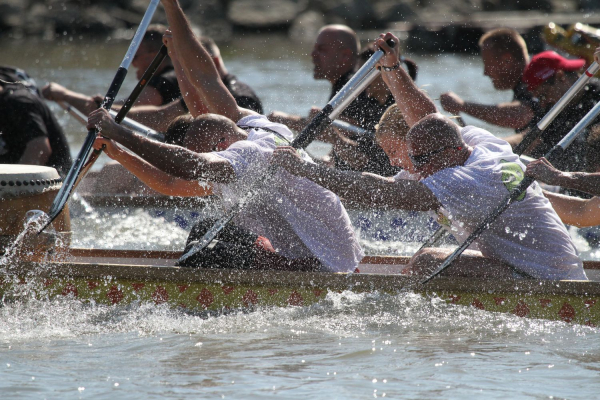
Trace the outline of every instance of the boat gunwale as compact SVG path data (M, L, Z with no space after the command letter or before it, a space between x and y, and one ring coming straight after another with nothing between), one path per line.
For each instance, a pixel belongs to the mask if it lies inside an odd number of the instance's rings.
M475 281L471 278L455 277L439 277L424 285L405 275L393 274L359 273L301 272L262 270L250 270L191 268L172 266L74 262L73 261L44 263L23 262L9 271L18 275L33 274L40 278L66 279L73 278L131 280L148 282L155 281L228 285L309 288L317 288L335 291L350 290L364 292L378 291L389 292L398 292L407 290L424 293L447 292L482 293L492 294L497 293L529 295L568 295L580 297L600 297L600 282L588 281L564 281L507 279L502 281L492 280L479 280Z

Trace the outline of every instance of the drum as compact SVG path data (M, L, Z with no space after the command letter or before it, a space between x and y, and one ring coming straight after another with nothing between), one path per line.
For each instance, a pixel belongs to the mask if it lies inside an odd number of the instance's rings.
M28 217L27 213L31 210L40 210L47 213L62 184L62 180L56 170L50 167L27 165L14 165L0 164L0 217L0 253L5 252L15 245L18 237L23 231ZM29 255L28 259L42 260L47 253L51 253L70 244L71 231L68 207L65 209L42 234L32 233L25 235L23 242L17 244L20 248L20 253Z

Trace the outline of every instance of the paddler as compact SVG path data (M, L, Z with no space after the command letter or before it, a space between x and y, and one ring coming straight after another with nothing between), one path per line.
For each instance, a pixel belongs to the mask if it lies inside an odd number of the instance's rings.
M185 136L185 145L197 151L149 140L114 123L105 110L97 110L90 114L88 127L98 127L101 135L135 152L144 163L179 180L192 181L199 191L207 191L197 181L208 181L212 191L221 195L225 204L238 201L239 196L245 194L251 183L262 176L269 165L274 147L292 141L292 133L286 126L268 121L266 117L238 106L223 84L209 55L194 35L189 24L176 0L162 0L172 32L172 38L165 35L165 42L172 56L183 68L177 72L181 87L190 87L198 101L187 104L193 116L205 109L214 114L197 115ZM236 226L227 228L208 248L191 258L189 266L255 268L267 267L297 270L318 270L348 272L355 270L363 254L347 213L338 196L309 180L297 177L281 170L263 196L235 219ZM211 225L206 222L193 230L188 243L189 248ZM302 152L303 159L312 162L306 154ZM191 195L189 191L180 195Z
M507 142L482 129L471 126L460 128L451 120L439 114L432 100L418 88L403 69L398 67L398 50L385 45L386 39L398 40L393 34L382 34L375 44L387 52L380 62L382 74L410 128L407 136L408 154L414 169L420 176L420 180L386 178L372 174L336 170L304 162L290 147L280 147L274 152L273 161L295 175L311 179L347 199L362 203L418 211L433 211L439 215L439 219L459 241L467 237L473 228L480 223L523 178L525 168ZM500 278L525 275L540 279L586 279L578 253L564 226L537 184L530 186L525 195L508 208L476 241L477 249L463 254L453 267L446 270L445 274ZM426 248L414 256L409 265L409 271L416 274L432 272L453 250Z
M529 55L525 41L521 35L513 29L507 28L498 28L485 33L479 40L479 45L484 68L484 74L490 78L495 89L501 91L510 90L514 93L512 101L498 104L483 104L464 100L455 93L450 92L440 95L440 102L444 110L457 115L462 112L497 126L515 129L516 134L506 139L515 147L521 140L523 133L529 128L532 121L538 122L533 118L539 113L539 104L522 80L524 70L529 61Z

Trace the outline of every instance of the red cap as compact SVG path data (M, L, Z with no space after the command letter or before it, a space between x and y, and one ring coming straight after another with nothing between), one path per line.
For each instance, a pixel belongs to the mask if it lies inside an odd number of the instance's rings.
M559 70L568 71L576 71L584 67L586 61L583 59L567 59L552 51L545 51L534 56L526 67L524 71L522 80L528 85L528 89L531 91L550 78Z

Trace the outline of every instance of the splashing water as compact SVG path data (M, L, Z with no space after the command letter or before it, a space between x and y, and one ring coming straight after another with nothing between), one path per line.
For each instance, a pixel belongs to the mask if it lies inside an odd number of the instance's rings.
M18 252L18 251L25 242L25 238L33 234L37 234L42 227L49 221L49 217L45 212L38 210L31 210L26 213L25 217L26 217L23 225L23 229L12 244L7 248L4 254L0 259L0 266L7 266L11 262ZM53 227L49 227L49 232L52 232Z

